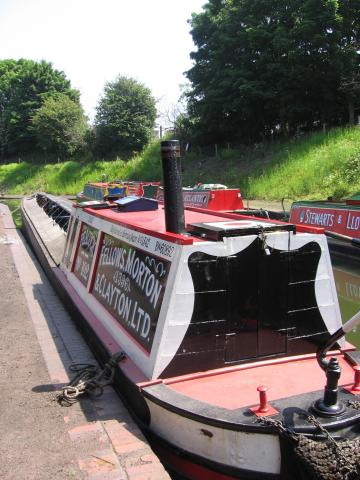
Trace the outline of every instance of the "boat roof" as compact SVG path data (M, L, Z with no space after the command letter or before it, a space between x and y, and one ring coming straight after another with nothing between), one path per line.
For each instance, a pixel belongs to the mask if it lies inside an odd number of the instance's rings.
M328 209L343 209L348 210L349 208L348 204L344 201L335 201L325 200L327 201L317 200L312 201L310 200L301 200L293 202L292 207L292 208L302 206L314 207Z
M346 200L346 203L352 205L360 205L360 193L357 193Z
M160 238L164 239L171 242L185 245L205 241L197 235L191 235L191 233L178 234L167 231L165 223L164 207L159 204L159 209L150 211L126 212L119 211L113 208L97 210L90 207L86 207L81 209L92 216L97 217L105 221ZM245 235L258 232L251 232L252 229L259 231L263 229L279 229L288 230L294 229L294 226L287 223L274 220L260 219L237 214L213 212L208 210L193 208L188 208L184 210L185 218L185 224L187 228L193 224L205 224L210 225L216 223L225 229L229 229L233 228L242 229Z
M360 192L348 198L343 200L330 199L324 200L301 200L293 202L293 206L301 206L299 205L335 209L333 208L342 209L348 209L349 205L356 206L360 207Z

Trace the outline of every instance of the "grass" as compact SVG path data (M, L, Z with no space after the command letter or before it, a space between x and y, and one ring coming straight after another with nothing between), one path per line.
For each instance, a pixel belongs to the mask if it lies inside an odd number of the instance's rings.
M360 127L345 129L335 129L326 134L322 133L314 134L302 140L289 145L284 152L279 153L265 168L256 170L249 175L248 182L248 196L256 198L278 199L283 197L294 198L324 199L329 196L340 198L359 192L360 188Z
M297 140L284 141L272 144L264 144L243 152L232 150L222 152L221 159L207 158L197 162L198 175L203 183L214 181L214 172L218 172L215 177L217 182L240 187L244 197L271 200L278 200L282 198L297 199L323 199L328 197L341 198L360 192L360 127L351 128L334 129L326 133L321 132L313 133ZM188 166L190 171L185 174L189 179L193 176L192 167Z
M116 179L131 180L158 180L161 174L160 169L160 142L155 142L145 149L141 156L137 156L126 162L120 159L112 161L77 161L71 160L60 163L35 165L27 162L11 163L0 166L0 193L7 194L28 194L37 191L44 191L55 194L75 194L82 190L85 183L91 181L112 180Z
M188 154L182 160L184 185L193 185L198 182L207 183L220 183L234 187L240 187L244 198L276 200L283 198L296 199L323 199L329 196L344 197L360 192L360 127L353 127L315 133L296 140L276 142L238 149L227 149L220 151L218 157L204 155L199 151ZM161 180L160 149L159 141L155 141L139 155L128 161L124 161L118 158L113 161L77 161L71 160L60 163L35 165L27 162L13 163L0 166L0 192L11 194L26 194L38 191L45 191L56 194L75 194L82 190L84 184L89 181L112 180Z

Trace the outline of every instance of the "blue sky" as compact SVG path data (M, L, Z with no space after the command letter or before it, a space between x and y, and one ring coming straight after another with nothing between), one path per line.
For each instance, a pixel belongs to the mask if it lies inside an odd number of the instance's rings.
M205 0L26 0L0 0L0 59L11 58L27 58L35 60L46 60L52 62L55 68L64 71L74 87L80 90L82 103L87 114L91 119L94 114L94 109L102 93L105 82L114 80L118 74L133 77L150 88L155 98L159 100L159 110L165 110L176 104L180 93L179 85L185 83L183 72L191 67L189 54L194 48L187 21L193 12L200 12Z

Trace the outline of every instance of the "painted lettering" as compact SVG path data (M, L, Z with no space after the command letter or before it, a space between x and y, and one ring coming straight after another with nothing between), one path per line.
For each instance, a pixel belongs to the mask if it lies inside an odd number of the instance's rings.
M360 216L352 214L352 212L349 212L347 222L346 228L349 230L353 230L355 231L359 230L360 222Z
M157 241L156 240L155 247L155 253L160 253L161 255L169 257L169 258L172 257L175 247L172 245L165 242Z
M316 211L314 212L309 209L307 209L304 216L301 212L300 218L300 222L305 221L302 223L313 225L325 227L332 227L334 224L335 214L331 213L319 212Z

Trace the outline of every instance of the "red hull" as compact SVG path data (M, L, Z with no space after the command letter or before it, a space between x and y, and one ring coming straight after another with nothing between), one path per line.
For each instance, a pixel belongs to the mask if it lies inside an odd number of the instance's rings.
M339 206L336 204L332 205L328 203L324 203L324 205L308 202L300 202L293 204L290 216L290 222L297 224L322 228L328 231L354 238L360 239L360 209L344 205Z

